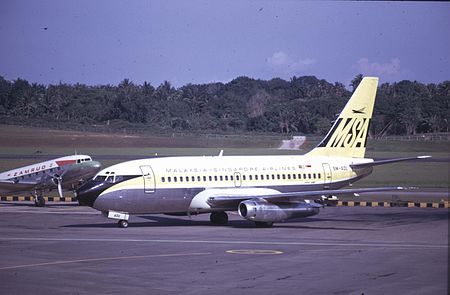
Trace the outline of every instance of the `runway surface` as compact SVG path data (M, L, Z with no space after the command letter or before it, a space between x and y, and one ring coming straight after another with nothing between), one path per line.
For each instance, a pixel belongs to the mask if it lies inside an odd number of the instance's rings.
M7 294L225 294L383 294L448 294L448 209L414 208L326 207L317 216L276 224L271 228L254 228L253 224L232 213L228 226L210 226L208 215L188 217L171 217L163 215L131 216L128 229L118 228L115 222L107 219L93 209L66 204L35 208L30 203L0 204L0 293Z

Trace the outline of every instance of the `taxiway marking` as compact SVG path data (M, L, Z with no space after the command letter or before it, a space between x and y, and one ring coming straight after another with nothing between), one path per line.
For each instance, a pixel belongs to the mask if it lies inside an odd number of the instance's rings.
M249 249L242 249L240 250L229 250L225 251L226 253L233 254L237 254L256 255L279 255L284 253L283 251L275 250L267 250Z
M241 245L245 244L250 245L286 245L309 246L326 246L359 247L391 248L410 249L434 249L438 250L443 249L448 249L448 245L413 244L409 243L372 243L368 242L364 243L350 243L328 242L294 242L272 241L237 241L229 240L231 241L221 240L185 240L153 239L120 239L98 238L89 239L83 238L48 238L30 237L28 238L0 237L0 241L40 241L45 242L49 241L92 242L125 242L129 243L133 242L154 243L162 243L211 244L237 244Z
M146 255L132 256L110 257L85 259L56 261L40 263L21 265L2 267L0 267L0 270L6 270L23 268L43 266L56 265L66 264L79 263L87 262L110 261L114 260L137 259L148 258L169 257L192 256L209 255L212 253L189 253L167 254L158 254Z

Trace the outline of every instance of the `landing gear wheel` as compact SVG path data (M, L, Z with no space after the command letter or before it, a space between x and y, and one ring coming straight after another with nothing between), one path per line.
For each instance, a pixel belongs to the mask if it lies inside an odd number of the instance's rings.
M38 207L44 207L45 205L45 199L42 197L35 197L34 200L35 206Z
M118 222L118 226L121 228L127 228L128 226L128 221L126 220L119 220Z
M273 226L273 222L255 222L256 227L261 228L269 228Z
M228 221L228 216L226 212L212 212L210 216L210 222L214 225L226 225Z

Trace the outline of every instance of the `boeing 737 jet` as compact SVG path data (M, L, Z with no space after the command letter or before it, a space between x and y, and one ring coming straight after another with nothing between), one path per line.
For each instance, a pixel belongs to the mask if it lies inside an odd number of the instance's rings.
M127 227L130 214L162 213L174 215L209 213L212 224L226 224L228 220L227 211L237 211L242 218L255 222L257 226L266 227L270 226L275 222L318 214L322 204L314 202L326 196L403 189L399 187L389 187L354 189L341 189L370 174L374 166L427 157L402 158L377 161L365 157L366 142L378 84L378 78L364 77L326 136L317 147L305 155L283 156L228 156L200 157L175 157L144 159L125 162L104 169L97 174L94 179L78 189L77 196L80 203L88 205L103 212L107 217L118 220L119 227Z
M57 189L61 198L63 190L74 190L84 182L91 179L100 169L101 165L96 161L92 161L91 157L84 155L72 155L51 160L7 171L0 174L0 195L9 194L14 194L26 192L33 192L36 206L45 206L45 200L42 193L49 191L53 189Z

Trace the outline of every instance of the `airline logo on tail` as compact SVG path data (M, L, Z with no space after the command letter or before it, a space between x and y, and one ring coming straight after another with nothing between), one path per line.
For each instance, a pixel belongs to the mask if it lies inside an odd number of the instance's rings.
M318 146L307 154L311 156L323 156L346 157L363 158L365 154L366 143L374 105L378 82L378 78L374 77L364 77L342 111L330 131Z
M370 118L358 118L354 117L352 118L339 118L335 125L336 127L321 143L318 147L340 147L347 148L362 147L366 147L366 141L368 130L370 123Z

